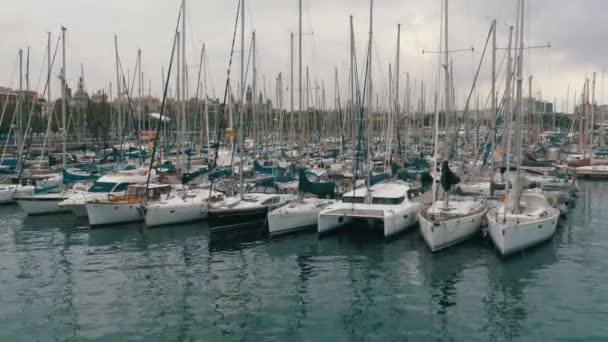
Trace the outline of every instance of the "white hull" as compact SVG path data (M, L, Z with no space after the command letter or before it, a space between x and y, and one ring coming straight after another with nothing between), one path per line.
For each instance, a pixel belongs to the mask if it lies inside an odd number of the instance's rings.
M0 191L0 204L12 203L16 202L15 201L13 197L14 190L8 189L3 189L1 190Z
M143 217L141 207L141 203L127 203L129 204L121 203L99 203L89 202L85 204L89 220L90 227L98 227L143 221Z
M417 222L417 213L421 208L422 205L417 203L411 203L407 206L393 206L371 205L359 204L353 205L347 205L342 208L331 208L323 211L319 214L317 230L319 234L326 234L336 230L350 223L355 219L365 219L373 221L382 221L382 232L385 238L387 238L399 233L403 232L414 226ZM383 208L385 207L393 207L391 208Z
M468 216L452 219L437 221L428 220L425 216L419 213L418 217L421 233L430 250L433 252L449 247L466 240L480 233L482 222L486 213L486 209L475 214Z
M335 202L331 200L325 200L313 198L309 198L301 201L297 201L285 206L275 209L268 214L269 235L277 235L286 234L313 228L317 226L319 213L328 205Z
M151 204L146 209L145 220L146 226L151 227L184 223L206 219L208 212L207 208L203 206L203 201L199 198L191 199L187 201L183 201L180 197L167 202Z
M23 197L17 198L17 202L27 215L41 215L58 213L69 212L66 209L59 207L59 203L65 199L65 197L58 195L48 196L50 195L39 195L41 196Z
M536 212L531 214L519 214L517 215L507 212L506 219L506 223L503 219L504 211L494 208L488 212L487 217L489 232L491 238L499 253L504 256L533 246L547 240L551 239L555 232L558 223L559 215L559 210L550 206L543 197L546 206L540 206L535 209ZM528 194L531 195L543 196L540 194Z
M19 197L20 196L29 196L33 195L34 190L34 186L26 186L8 185L0 187L0 204L7 204L16 202L14 198L15 196Z
M319 213L317 230L319 234L326 234L336 230L356 220L363 220L377 227L377 223L381 223L381 232L386 239L412 227L418 222L417 213L422 207L421 203L410 201L410 188L408 183L398 181L377 184L369 188L359 188L343 195L342 201L329 206ZM370 192L374 195L369 196Z

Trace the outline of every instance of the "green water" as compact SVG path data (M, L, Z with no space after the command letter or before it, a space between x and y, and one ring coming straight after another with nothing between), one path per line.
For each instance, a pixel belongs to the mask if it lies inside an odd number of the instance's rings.
M210 244L208 232L203 223L170 228L144 229L137 225L89 231L85 222L69 215L27 218L15 205L0 208L0 341L126 341L218 341L223 340L282 341L571 341L608 340L608 183L581 183L581 196L568 218L561 223L554 240L524 254L505 260L499 258L488 241L480 238L436 255L430 254L417 230L389 242L343 234L319 240L314 233L270 241L264 239Z

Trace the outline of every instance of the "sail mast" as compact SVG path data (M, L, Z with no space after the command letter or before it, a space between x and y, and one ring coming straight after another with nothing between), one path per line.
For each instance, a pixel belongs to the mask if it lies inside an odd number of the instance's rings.
M292 32L290 35L290 65L291 63L290 84L291 82L290 89L290 146L292 162L294 158L294 137L295 133L294 128L294 72L294 35Z
M66 142L67 138L66 115L66 103L67 99L66 88L66 46L65 42L66 32L66 28L62 26L62 73L61 77L62 81L62 121L63 141L62 152L63 150L62 161L64 171L66 167Z
M299 43L298 52L299 65L298 78L298 93L299 97L298 106L298 113L300 125L299 157L302 157L304 137L305 133L303 129L303 123L302 125L303 115L303 111L302 107L303 103L302 92L302 0L299 0L299 22L298 45Z
M369 31L368 54L367 66L368 98L368 124L366 128L367 138L366 144L367 154L367 179L366 186L369 188L371 184L372 150L371 146L373 138L372 134L373 130L373 102L372 95L373 97L372 86L372 56L373 34L373 0L370 0L370 12ZM368 190L366 198L367 202L371 200L369 195L371 194Z
M187 81L186 49L186 0L182 0L182 33L181 31L182 47L181 45L182 52L181 56L182 60L182 77L181 92L182 96L181 103L181 131L180 133L181 137L181 141L182 165L181 167L182 173L187 172L186 167L186 162L185 149L186 138L185 134L187 127L186 113Z
M445 162L449 160L449 150L450 148L448 142L449 140L447 132L448 116L450 115L451 105L452 98L450 89L451 85L449 68L448 35L448 0L445 0L444 11L444 56L444 66L445 88L444 100L445 112L446 128L445 141L446 149L444 158ZM447 209L449 200L448 191L444 189L444 198L445 208Z

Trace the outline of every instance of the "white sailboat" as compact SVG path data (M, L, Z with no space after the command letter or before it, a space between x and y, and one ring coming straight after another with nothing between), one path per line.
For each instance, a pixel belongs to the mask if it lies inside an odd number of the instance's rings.
M15 203L15 197L21 197L30 196L34 194L35 186L31 185L6 184L5 184L1 184L0 187L0 204L4 204Z
M517 93L516 99L517 121L517 139L516 143L517 161L517 174L513 191L502 196L497 207L490 210L486 215L489 228L489 234L499 253L504 256L535 245L552 238L557 227L560 211L549 204L544 194L536 192L522 192L523 184L523 177L520 177L521 151L521 125L523 108L521 103L522 93L522 77L524 5L525 1L521 0L518 4L519 41L520 45L517 58ZM509 163L510 149L510 134L507 134L507 175L510 171ZM509 132L511 127L510 120L511 116L508 112ZM509 66L512 61L508 60Z
M145 222L147 227L153 227L178 224L196 221L206 219L210 205L221 203L224 199L224 194L207 189L189 190L184 194L180 194L161 201L150 203L145 206Z
M545 197L542 193L532 192L523 192L519 200L519 205L516 212L515 207L516 199L514 194L510 194L500 203L498 207L490 210L487 215L487 220L491 239L501 255L507 255L527 248L552 238L555 232L560 212L559 210L550 205Z
M482 221L487 209L484 201L474 197L450 196L449 192L452 185L459 183L460 179L450 170L448 161L444 159L441 172L441 182L444 192L444 199L435 199L437 191L437 161L439 157L438 137L439 114L438 107L435 112L435 151L434 162L433 203L418 213L421 234L431 251L435 252L463 241L475 235L480 233ZM445 71L445 113L450 114L450 104L452 96L450 90L451 86L450 75L448 71L448 27L447 23L448 7L448 0L443 5L445 22L443 26L444 30L444 49L445 63L444 67ZM446 150L446 158L449 153Z
M313 183L309 181L304 171L300 170L298 185L298 198L285 205L271 211L268 215L268 222L269 232L270 236L292 233L316 227L318 220L318 216L321 211L336 202L335 197L335 182L317 183Z

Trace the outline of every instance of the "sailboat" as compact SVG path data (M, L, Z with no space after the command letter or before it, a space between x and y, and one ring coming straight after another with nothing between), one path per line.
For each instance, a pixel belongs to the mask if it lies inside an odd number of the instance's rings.
M300 170L299 174L298 187L299 195L297 199L268 213L268 222L269 232L270 236L292 233L316 227L319 213L328 206L335 203L335 188L336 186L334 182L318 183L313 183L308 179L304 170ZM317 197L306 196L308 193Z
M435 252L463 241L479 233L483 218L487 211L485 202L475 197L450 196L450 188L461 181L450 169L448 161L444 160L442 164L441 175L441 182L444 192L444 199L436 199L437 181L433 181L433 203L419 212L418 217L421 232L424 239L431 251ZM448 6L448 0L443 5L445 22L443 26L444 30L445 81L446 85L445 94L445 114L449 115L450 111L451 94L450 89L450 75L448 71L448 28L447 24ZM439 157L438 135L439 113L437 108L435 112L435 134L434 179L437 180L437 161ZM449 153L446 150L446 158Z
M20 207L25 211L27 215L39 215L66 212L68 211L58 206L58 204L67 198L68 194L64 191L56 192L47 192L46 189L36 189L33 194L25 196L21 195L15 198ZM66 141L67 137L66 114L67 99L66 92L67 87L66 80L66 49L65 51L66 43L66 28L62 26L62 48L63 64L60 77L62 89L62 119L63 141L63 151L62 156L63 170L66 170ZM46 86L49 86L50 77ZM48 47L50 54L50 44ZM23 143L26 143L24 138ZM50 65L49 70L50 73Z
M221 203L224 199L224 194L219 192L204 188L193 190L182 189L182 193L161 201L150 203L145 206L145 222L147 227L153 227L178 224L202 220L207 218L208 210L210 205Z
M522 91L523 28L524 19L524 1L518 2L519 47L517 62L517 92L516 96L517 122L517 139L516 143L517 161L517 172L514 189L506 195L501 196L498 206L488 211L487 218L490 236L499 253L504 256L538 244L552 238L557 227L560 211L551 205L542 193L534 192L523 192L523 180L519 173L519 169L521 162L521 142L522 138L521 129L522 114L523 110L521 103ZM507 134L507 175L510 171L509 163L511 134ZM509 113L509 131L511 124L511 117Z

